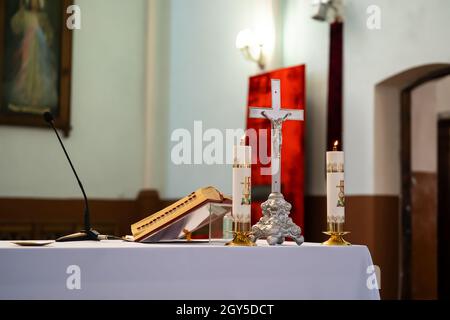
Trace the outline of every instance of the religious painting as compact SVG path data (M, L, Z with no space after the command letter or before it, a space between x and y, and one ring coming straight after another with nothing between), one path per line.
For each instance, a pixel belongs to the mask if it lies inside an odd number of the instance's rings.
M63 131L67 137L70 129L70 86L72 33L66 26L66 8L72 4L73 0L0 0L0 124L24 126L46 126L41 115L48 110L55 116L55 126Z
M272 101L271 92L271 79L279 79L281 87L281 109L292 109L305 110L306 115L305 96L305 65L277 70L251 77L249 83L248 107L247 112L247 129L253 129L257 131L264 129L267 133L264 145L269 147L268 157L271 153L271 123L265 119L258 119L250 118L249 107L264 107L271 108ZM283 147L281 153L281 191L288 202L292 204L291 216L295 223L303 229L304 225L304 150L305 121L285 121L283 125ZM259 151L262 141L257 141L257 146L252 145L252 149L258 150L256 164L252 164L252 224L258 222L262 215L261 204L266 201L271 191L271 176L261 174L261 168L268 168L272 165L263 160Z

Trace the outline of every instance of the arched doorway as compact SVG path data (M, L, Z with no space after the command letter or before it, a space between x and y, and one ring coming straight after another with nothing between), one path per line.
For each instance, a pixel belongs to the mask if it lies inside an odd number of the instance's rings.
M441 63L418 66L395 74L385 79L377 84L375 90L374 129L375 127L374 144L374 190L375 194L390 196L396 199L397 211L393 210L383 217L383 221L378 221L380 228L376 229L381 240L389 245L383 249L384 261L382 273L383 277L384 289L389 291L388 298L414 298L412 291L411 261L413 255L411 251L412 232L411 213L407 213L408 203L411 203L411 192L406 192L408 180L411 187L411 167L403 158L410 154L404 146L411 151L411 141L406 144L403 140L411 129L407 130L407 125L411 120L410 113L405 113L402 106L411 101L409 95L422 84L441 78L448 74L450 70L450 64ZM411 158L407 159L411 163Z
M449 162L444 161L448 156L448 121L444 119L439 119L439 112L434 110L425 103L415 105L413 99L414 93L421 88L425 91L427 83L430 90L436 81L450 75L450 66L429 73L419 78L401 91L401 188L400 206L401 210L401 296L405 299L432 299L448 297L449 281L447 274L450 267L448 263L450 248L445 240L443 231L446 225L448 217L445 211L449 208L446 202L448 189L448 170ZM425 124L425 120L420 119L424 115L432 120Z

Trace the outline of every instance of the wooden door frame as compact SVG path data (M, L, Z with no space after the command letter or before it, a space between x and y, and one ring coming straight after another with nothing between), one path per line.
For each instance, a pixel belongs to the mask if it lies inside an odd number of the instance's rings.
M445 68L432 72L416 80L401 91L400 103L401 107L400 112L400 144L401 184L401 190L400 203L401 211L400 215L401 219L400 227L401 241L401 271L400 275L401 283L401 299L412 299L411 271L412 251L412 196L411 192L412 182L411 157L411 94L414 89L430 81L437 80L450 74L450 66Z

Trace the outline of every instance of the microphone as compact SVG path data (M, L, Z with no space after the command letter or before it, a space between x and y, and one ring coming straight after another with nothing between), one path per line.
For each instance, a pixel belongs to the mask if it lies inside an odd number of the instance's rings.
M94 241L98 241L102 239L99 233L91 228L90 219L90 214L88 200L83 186L79 178L70 158L60 137L54 125L54 120L53 115L49 112L45 112L43 115L44 119L53 129L63 150L66 157L74 174L80 188L83 194L85 207L84 208L84 230L74 234L69 235L56 239L57 242L82 241L87 241L91 240Z

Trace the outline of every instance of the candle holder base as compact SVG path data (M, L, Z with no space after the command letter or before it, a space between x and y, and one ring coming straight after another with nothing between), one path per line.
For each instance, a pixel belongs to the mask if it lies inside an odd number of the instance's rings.
M233 246L231 247L238 246L248 246L246 247L256 246L256 244L250 239L251 232L243 232L237 231L239 232L233 232L234 238L233 236L233 240L227 243L226 246Z
M284 198L282 194L278 192L274 192L269 196L268 200L261 205L263 215L259 221L252 228L251 240L254 242L261 238L266 238L268 245L280 245L284 243L286 237L288 237L295 241L297 245L301 245L304 241L304 238L301 233L301 228L295 224L289 216L292 206Z
M352 244L344 240L343 236L348 234L351 232L344 232L346 231L340 232L331 231L322 232L331 237L326 241L322 243L322 245L331 246L349 246Z

